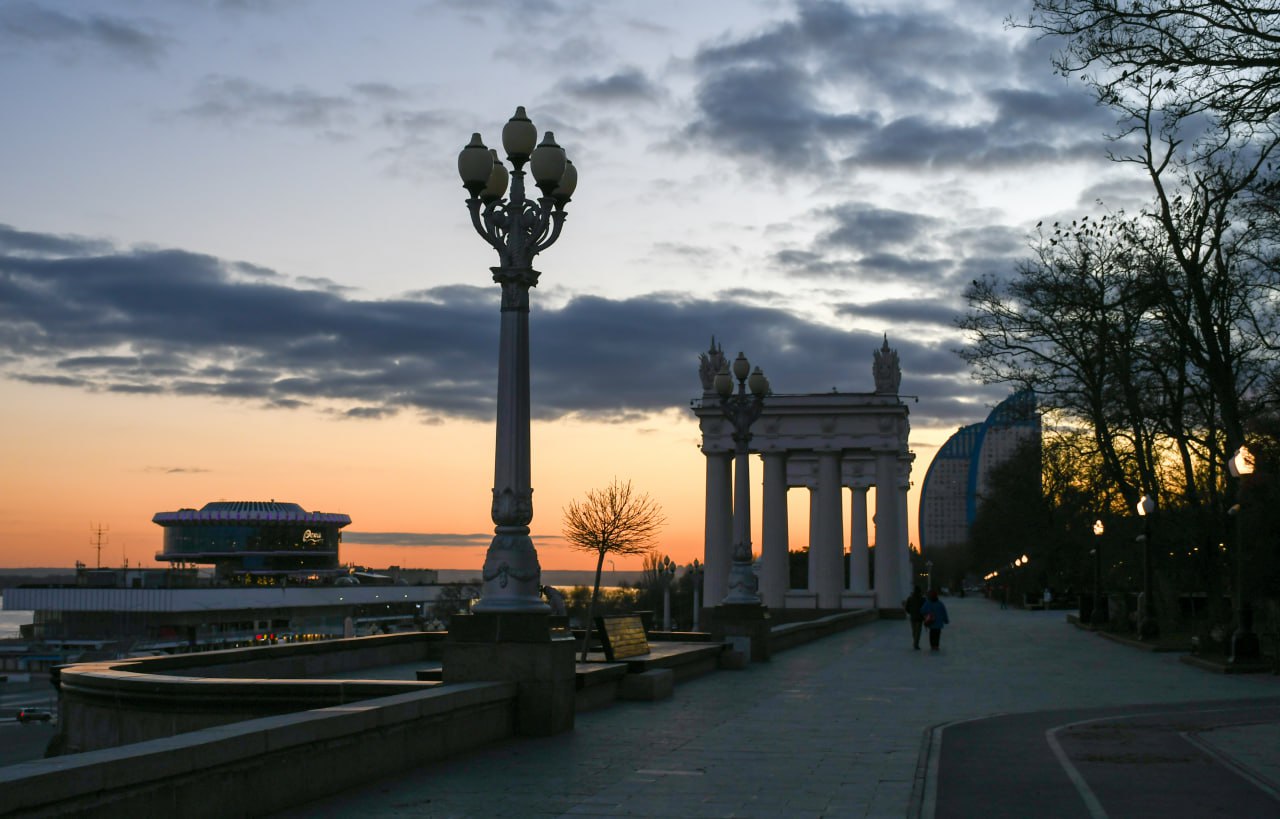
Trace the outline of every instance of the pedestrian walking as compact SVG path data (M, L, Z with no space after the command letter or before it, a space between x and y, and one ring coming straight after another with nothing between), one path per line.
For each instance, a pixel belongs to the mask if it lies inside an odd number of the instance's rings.
M921 592L920 586L915 585L911 594L903 603L903 607L910 621L913 645L914 649L919 650L924 616L922 610L925 599Z
M931 651L937 651L940 647L940 638L943 627L949 623L949 619L945 605L939 599L937 591L931 589L928 594L928 598L922 605L923 624L928 630Z
M1001 598L1000 599L1000 609L1004 610L1008 608L1009 594L1009 589L1007 584L1001 586L1000 591Z

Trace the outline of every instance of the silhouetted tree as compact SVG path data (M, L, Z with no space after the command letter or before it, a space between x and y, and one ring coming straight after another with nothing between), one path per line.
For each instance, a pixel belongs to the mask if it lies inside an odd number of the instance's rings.
M1030 18L1018 24L1066 39L1066 47L1055 58L1055 68L1065 76L1083 75L1106 105L1138 88L1159 87L1163 93L1162 106L1178 118L1207 113L1229 128L1266 123L1280 114L1280 10L1274 2L1246 2L1238 0L1035 0Z
M585 662L590 643L592 624L599 591L603 562L608 554L631 555L643 554L651 549L655 538L665 521L661 508L647 493L635 494L630 481L620 482L616 478L603 489L589 490L583 502L571 501L563 514L563 535L571 547L597 555L594 589L588 611L582 658Z

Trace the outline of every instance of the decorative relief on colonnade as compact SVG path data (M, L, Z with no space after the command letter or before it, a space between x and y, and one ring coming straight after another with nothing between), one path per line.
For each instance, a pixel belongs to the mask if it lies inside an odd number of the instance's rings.
M909 448L909 411L898 395L901 379L897 352L889 348L886 334L882 347L873 352L874 393L771 394L752 430L751 452L764 460L761 553L759 563L761 597L769 607L804 607L828 610L875 607L897 609L911 587L907 532L907 498L914 455ZM699 356L699 375L705 396L691 404L700 424L703 452L707 459L705 574L705 605L715 606L726 596L731 547L732 516L731 461L734 444L717 402L711 398L714 376L727 359L713 337L710 349ZM809 573L808 589L789 590L787 489L806 486L811 490ZM869 589L866 553L868 520L874 520L875 560L873 589ZM844 543L844 514L850 515L851 543ZM868 508L868 490L875 487L874 509ZM844 560L849 559L849 585L844 584Z

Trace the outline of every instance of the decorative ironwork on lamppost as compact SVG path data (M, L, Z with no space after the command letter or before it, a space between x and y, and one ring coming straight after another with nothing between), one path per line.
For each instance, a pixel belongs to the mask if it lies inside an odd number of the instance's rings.
M1228 510L1228 514L1235 518L1235 578L1233 584L1233 606L1236 622L1231 641L1231 653L1228 661L1233 664L1245 659L1256 659L1259 655L1258 639L1253 630L1253 615L1251 607L1244 597L1245 567L1245 543L1242 532L1243 503L1239 501ZM1245 480L1254 473L1255 459L1247 447L1242 445L1228 462L1229 473L1237 482L1237 498L1242 498Z
M499 255L500 264L490 269L501 289L501 311L494 481L491 514L496 529L482 571L481 599L472 609L478 612L546 612L549 608L539 597L540 567L528 529L533 516L530 458L529 290L537 284L540 273L532 268L533 258L558 240L566 214L564 210L576 187L577 172L549 130L536 147L537 131L521 106L502 130L502 144L512 168L509 174L496 151L486 148L477 132L458 156L458 171L470 196L466 202L476 231ZM542 194L534 200L525 197L525 164Z
M1102 626L1106 621L1102 604L1102 562L1101 539L1105 531L1105 526L1099 518L1093 525L1092 530L1095 537L1095 545L1092 552L1094 558L1093 575L1093 605L1090 620L1094 626Z
M743 604L758 605L762 602L758 592L758 579L753 570L750 526L749 443L751 439L750 426L761 416L765 397L769 392L769 383L758 366L753 372L747 359L741 351L733 363L731 376L729 365L725 362L713 383L719 396L722 411L733 427L732 439L735 445L735 481L733 511L733 525L734 543L728 583L729 592L721 603L728 605ZM738 383L736 395L732 387L735 377Z
M1142 592L1142 603L1139 614L1139 639L1151 639L1157 637L1159 633L1158 624L1155 617L1154 602L1152 598L1152 568L1151 517L1156 507L1155 501L1148 495L1144 494L1137 503L1136 508L1137 514L1143 518L1144 532L1141 538L1143 545Z

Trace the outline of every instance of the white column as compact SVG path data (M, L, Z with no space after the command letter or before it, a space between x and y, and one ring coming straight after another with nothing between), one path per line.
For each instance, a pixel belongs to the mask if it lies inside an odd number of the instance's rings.
M815 590L818 595L817 606L822 609L839 609L843 579L842 487L839 452L819 452L818 459L817 513L817 541L810 546L810 562L817 565Z
M780 609L784 607L786 594L789 584L787 485L785 452L763 453L762 541L761 548L762 570L760 580L760 592L764 605Z
M870 591L868 558L867 513L868 487L854 486L852 490L851 509L851 531L849 560L850 564L849 579L849 591L863 593Z
M875 540L876 545L874 578L876 607L884 609L900 608L904 596L900 593L901 575L899 552L897 497L897 468L896 457L892 454L883 454L876 457L875 483L876 487Z
M820 550L817 546L821 539L820 516L820 501L815 479L811 475L808 487L809 493L809 542L806 590L812 593L816 593L818 588L818 580L819 560L817 556Z
M731 453L707 453L706 498L704 550L705 565L703 599L707 606L715 606L727 595L732 543L731 462Z
M897 532L899 546L897 550L899 556L901 569L900 576L901 599L905 599L909 594L914 583L912 562L911 563L907 500L908 486L904 484L899 486L896 494L897 502Z

